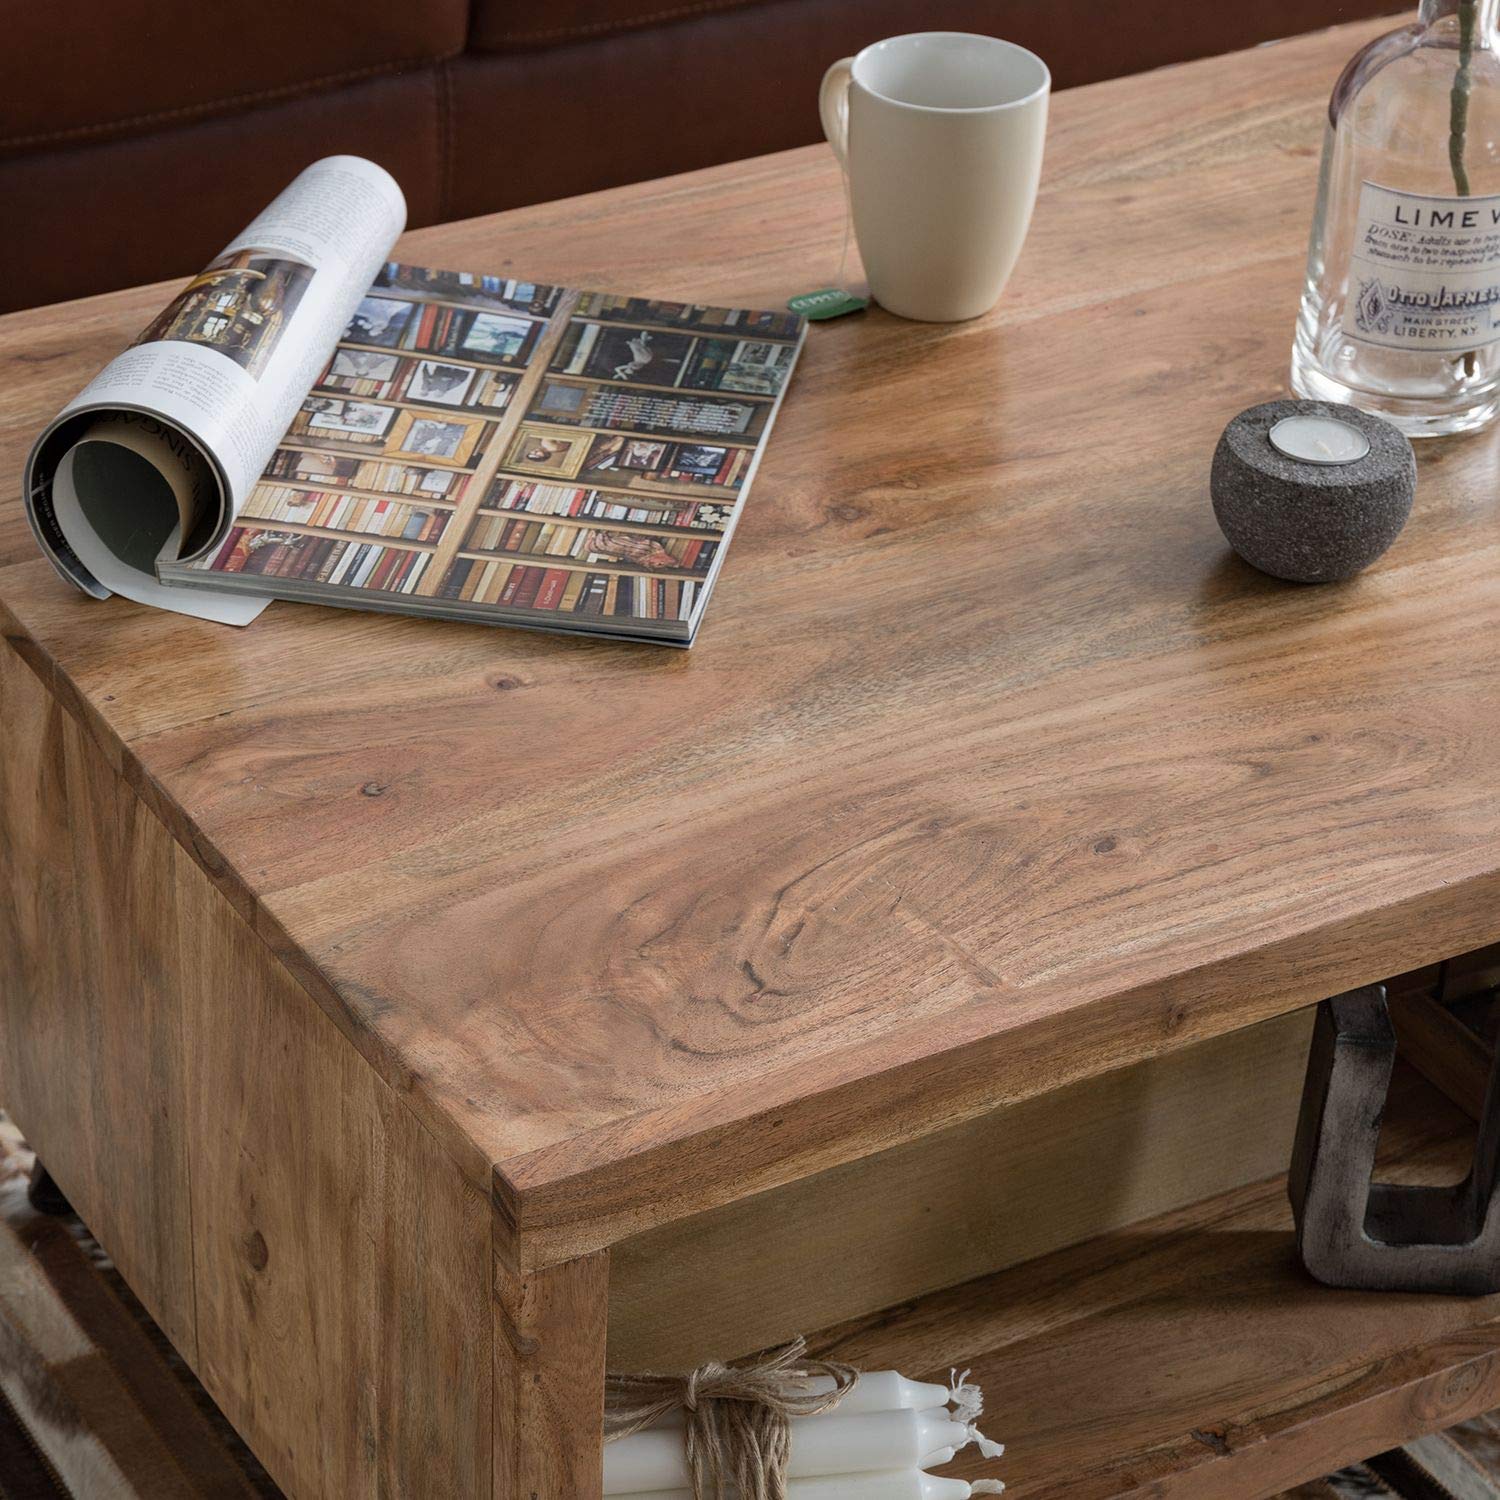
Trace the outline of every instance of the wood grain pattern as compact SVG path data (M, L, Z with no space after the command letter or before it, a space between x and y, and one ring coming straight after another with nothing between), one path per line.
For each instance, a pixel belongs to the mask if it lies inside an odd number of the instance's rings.
M1493 1066L1493 1051L1467 1026L1432 995L1422 994L1391 998L1390 1011L1401 1057L1415 1067L1475 1122L1481 1117Z
M1301 1012L1077 1084L799 1182L624 1241L610 1249L609 1363L615 1369L684 1369L712 1358L731 1358L1024 1261L1286 1170L1307 1063L1311 1012Z
M287 975L186 857L178 855L181 972L200 981L186 988L192 1094L189 1111L199 1368L205 1384L285 1490L299 1500L364 1495L488 1496L491 1492L491 1319L487 1280L491 1251L490 1206Z
M71 596L19 540L13 499L0 512L1 625L235 906L477 1186L494 1189L516 1268L539 1267L916 1138L998 1107L1275 1015L1500 936L1500 703L1496 699L1500 482L1495 435L1424 449L1418 512L1387 559L1348 587L1288 590L1228 557L1206 504L1207 457L1233 412L1283 389L1327 89L1362 27L1061 96L1032 241L998 311L958 328L904 324L878 311L815 330L698 646L686 655L282 606L242 634ZM834 166L819 149L409 236L407 258L714 300L775 305L833 268L840 220ZM159 290L0 320L0 460L12 461L49 412L142 323Z
M494 1496L522 1500L601 1500L603 1480L602 1429L609 1254L603 1251L584 1259L520 1277L498 1258L495 1263L495 1321Z
M1166 1500L1255 1500L1500 1403L1500 1299L1332 1292L1315 1284L1297 1265L1284 1178L1277 1178L892 1311L828 1331L818 1345L873 1368L891 1365L945 1379L950 1366L972 1366L1007 1452L1000 1468L1015 1500L1108 1500L1131 1493ZM1472 1134L1469 1122L1429 1086L1409 1074L1393 1094L1382 1172L1392 1181L1425 1182L1460 1169ZM989 1469L963 1460L946 1472L975 1476Z
M15 655L0 645L0 998L0 1095L11 1114L48 1145L47 1168L74 1204L91 1204L90 1224L155 1320L190 1361L195 1357L182 1018L162 977L173 964L174 894L171 882L152 877L170 868L177 845L122 784L94 744Z

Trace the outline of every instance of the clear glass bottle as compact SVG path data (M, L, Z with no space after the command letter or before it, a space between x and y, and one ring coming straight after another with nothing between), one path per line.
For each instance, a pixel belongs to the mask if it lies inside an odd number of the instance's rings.
M1330 102L1306 280L1293 351L1292 387L1302 397L1352 404L1386 418L1414 437L1476 430L1500 414L1500 37L1496 28L1500 0L1423 0L1416 23L1379 39L1357 53L1339 79Z

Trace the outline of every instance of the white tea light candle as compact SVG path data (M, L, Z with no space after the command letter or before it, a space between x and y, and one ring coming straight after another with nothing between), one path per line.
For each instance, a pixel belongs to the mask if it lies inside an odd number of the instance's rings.
M1302 413L1281 418L1268 432L1269 442L1285 457L1318 465L1338 465L1356 462L1366 457L1371 452L1371 443L1367 435L1352 424L1324 414Z
M1396 538L1410 515L1418 477L1410 441L1394 426L1356 408L1331 403L1282 400L1259 405L1237 415L1226 428L1215 451L1210 472L1210 490L1215 516L1229 544L1251 565L1272 576L1301 584L1347 580L1381 556ZM1363 455L1342 431L1348 428L1363 442Z

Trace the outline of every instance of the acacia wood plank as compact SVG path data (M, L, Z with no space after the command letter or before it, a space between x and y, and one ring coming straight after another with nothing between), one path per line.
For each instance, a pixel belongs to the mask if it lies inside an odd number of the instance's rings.
M1351 586L1291 591L1228 558L1206 502L1207 457L1226 418L1283 388L1327 90L1367 25L1060 96L1032 242L999 310L956 329L904 324L877 311L814 331L698 647L686 655L280 605L242 634L71 596L36 559L0 569L0 627L255 931L502 1214L501 1252L515 1269L544 1266L931 1133L994 1108L1231 1030L1500 937L1500 704L1485 690L1498 662L1500 473L1494 436L1423 449L1421 504L1390 557ZM831 159L815 149L409 236L408 258L690 297L774 306L835 258L840 211ZM147 318L160 289L0 319L0 460L14 457L52 409ZM12 497L0 505L0 557L27 559Z
M1494 1049L1487 1031L1476 1029L1476 1020L1459 1014L1466 1001L1476 1001L1500 984L1500 950L1490 947L1448 958L1439 965L1404 976L1388 985L1389 1010L1398 1040L1399 1055L1476 1122L1481 1117L1493 1067Z
M153 877L173 859L176 844L122 784L100 751L19 658L0 644L0 1000L0 1099L43 1151L46 1167L75 1205L90 1205L89 1223L156 1322L191 1362L195 1355L186 1120L186 1081L181 1018L165 975L173 963L174 893L171 883Z
M1392 998L1390 1012L1397 1039L1400 1056L1416 1068L1473 1120L1480 1120L1493 1066L1493 1050L1439 1000L1426 994Z
M609 1269L609 1252L597 1252L587 1258L519 1276L498 1256L495 1263L495 1317L494 1496L526 1500L602 1500L605 1339Z
M917 1141L618 1243L610 1252L609 1363L614 1369L685 1369L780 1344L808 1330L909 1300L1281 1172L1289 1160L1305 1074L1312 1017L1309 1009L1055 1091Z
M491 1496L491 1211L488 1204L297 985L179 849L174 876L182 913L179 962L185 975L192 1086L190 1121L199 1372L206 1386L287 1493L303 1500L364 1495Z
M1016 1500L1108 1500L1133 1493L1173 1500L1255 1500L1500 1403L1500 1296L1469 1298L1332 1291L1311 1281L1296 1260L1284 1179L1279 1177L817 1336L817 1348L876 1367L893 1366L945 1379L950 1366L972 1367L994 1418L985 1425L1008 1444L1002 1474ZM1393 1099L1383 1150L1383 1175L1395 1181L1431 1181L1458 1176L1471 1143L1472 1124L1428 1084L1403 1069ZM945 1472L975 1477L992 1469L963 1459Z

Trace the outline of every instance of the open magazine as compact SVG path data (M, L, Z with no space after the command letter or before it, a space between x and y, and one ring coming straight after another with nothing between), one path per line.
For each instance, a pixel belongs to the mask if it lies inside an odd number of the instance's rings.
M246 625L274 598L691 645L806 332L800 316L655 301L474 273L423 269L387 260L406 218L402 192L386 171L357 157L331 157L308 168L48 425L27 461L26 508L40 545L64 577L99 599L114 594L207 619Z

